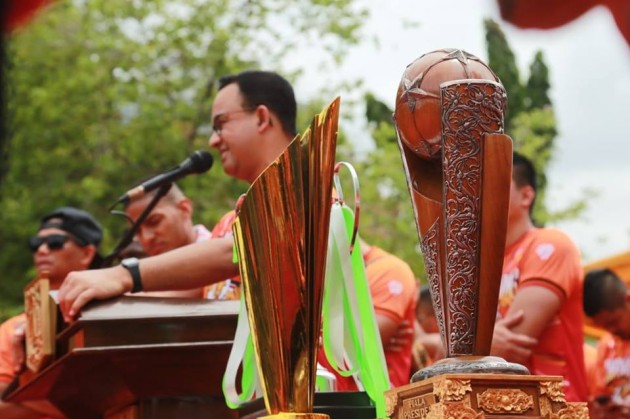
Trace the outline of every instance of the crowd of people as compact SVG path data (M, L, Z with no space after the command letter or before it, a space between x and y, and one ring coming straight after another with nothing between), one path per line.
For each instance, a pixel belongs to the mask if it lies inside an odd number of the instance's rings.
M536 227L531 215L537 192L537 175L531 162L515 152L509 202L507 234L497 314L491 353L508 361L523 364L533 374L563 376L566 401L591 401L593 415L600 417L624 417L630 408L630 299L626 284L611 270L592 271L584 277L578 249L568 236L556 229ZM176 184L172 186L139 227L133 247L141 250L114 267L97 269L102 232L99 223L89 214L77 208L62 207L44 216L37 232L29 241L37 274L49 278L52 289L59 289L58 299L65 321L72 322L90 300L110 298L128 293L160 296L217 299L239 299L241 290L238 265L233 262L233 239L230 231L235 218L234 210L227 213L212 230L193 222L193 203ZM209 145L219 153L226 174L251 184L284 150L297 133L296 122L297 106L291 85L275 72L247 71L221 79L211 114L213 131ZM406 262L373 244L362 243L363 257L391 383L395 387L408 383L412 373L445 357L428 287L421 288ZM4 390L23 367L23 338L25 318L24 313L0 325L0 391ZM584 312L611 334L599 342L596 361L588 372L584 361ZM41 417L42 413L27 405L0 402L0 417ZM148 194L127 204L125 210L130 220L137 220L154 196Z

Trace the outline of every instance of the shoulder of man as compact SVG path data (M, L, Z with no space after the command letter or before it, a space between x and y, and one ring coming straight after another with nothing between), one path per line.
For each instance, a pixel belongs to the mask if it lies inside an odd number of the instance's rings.
M580 253L576 243L564 232L556 228L539 228L536 232L531 243L530 248L538 257L540 259L544 261L554 256L563 255L569 255L573 254L579 257Z

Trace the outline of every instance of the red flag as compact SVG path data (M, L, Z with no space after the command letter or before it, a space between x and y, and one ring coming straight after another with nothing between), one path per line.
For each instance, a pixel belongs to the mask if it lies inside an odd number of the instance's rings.
M630 46L630 1L626 0L498 0L501 15L504 20L522 28L550 29L561 26L577 18L595 6L602 5L610 10L621 33Z
M5 8L3 15L3 32L10 33L20 26L26 23L29 19L33 17L38 10L53 0L3 0L3 3L2 7Z

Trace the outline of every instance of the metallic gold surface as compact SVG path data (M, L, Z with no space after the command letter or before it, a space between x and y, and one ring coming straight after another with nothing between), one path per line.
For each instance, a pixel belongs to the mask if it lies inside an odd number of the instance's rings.
M274 417L319 418L327 415L312 415L315 381L317 348L320 334L321 311L331 200L340 99L338 97L314 119L309 129L301 136L293 140L288 147L261 175L252 185L237 210L238 216L234 225L234 233L248 314L267 412Z

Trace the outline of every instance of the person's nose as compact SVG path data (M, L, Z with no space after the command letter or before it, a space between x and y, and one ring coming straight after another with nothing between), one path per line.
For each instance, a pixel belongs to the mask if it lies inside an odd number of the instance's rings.
M140 241L143 246L146 246L146 244L150 244L153 239L154 239L155 235L154 229L150 228L141 228L138 232L137 234Z
M50 248L49 248L47 243L45 242L44 242L37 248L36 253L41 254L46 254L50 253Z
M221 140L221 138L220 134L215 131L213 131L209 138L209 146L212 148L217 148Z

